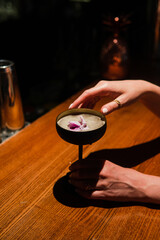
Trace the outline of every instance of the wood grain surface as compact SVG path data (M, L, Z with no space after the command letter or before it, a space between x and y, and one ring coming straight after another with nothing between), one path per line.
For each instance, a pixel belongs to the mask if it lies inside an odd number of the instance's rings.
M0 145L0 240L16 239L35 240L33 239L78 240L84 240L88 239L97 240L115 240L138 240L142 239L155 240L160 239L160 210L158 205L135 203L121 203L85 200L74 193L74 189L68 184L67 178L68 168L71 162L77 160L78 156L78 147L62 140L58 135L56 131L55 124L56 118L59 113L67 109L75 97L75 95L43 116L11 138ZM136 169L141 172L160 176L160 120L140 103L136 103L131 106L119 110L107 116L107 130L103 138L91 145L84 146L84 158L90 154L95 154L126 167L131 167ZM108 99L103 99L96 107L97 109Z

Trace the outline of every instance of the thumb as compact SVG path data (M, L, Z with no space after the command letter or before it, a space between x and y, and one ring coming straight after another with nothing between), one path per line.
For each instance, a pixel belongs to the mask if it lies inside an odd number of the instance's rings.
M101 111L104 115L106 115L120 108L121 106L121 102L117 99L114 100L102 106Z

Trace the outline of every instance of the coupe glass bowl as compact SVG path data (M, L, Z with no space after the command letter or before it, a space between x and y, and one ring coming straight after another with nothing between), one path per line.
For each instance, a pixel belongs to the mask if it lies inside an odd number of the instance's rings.
M62 139L70 143L77 145L82 145L91 144L94 142L98 141L104 134L106 130L107 124L107 122L105 116L99 112L91 109L81 108L79 109L70 109L63 112L58 115L56 121L56 128L59 135ZM65 116L70 115L78 115L81 114L89 114L94 115L100 117L103 122L104 120L104 122L103 126L93 130L81 131L73 131L62 128L58 123L59 120Z

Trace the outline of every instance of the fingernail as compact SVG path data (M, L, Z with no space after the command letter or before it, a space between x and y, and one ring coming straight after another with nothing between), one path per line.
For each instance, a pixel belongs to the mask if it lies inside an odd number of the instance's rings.
M103 108L102 112L105 114L109 113L108 112L108 109L107 108Z
M71 108L73 104L70 104L69 109Z

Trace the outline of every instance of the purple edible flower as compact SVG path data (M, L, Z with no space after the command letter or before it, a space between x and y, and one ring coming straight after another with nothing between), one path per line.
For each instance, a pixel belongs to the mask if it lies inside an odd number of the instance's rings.
M68 125L69 129L73 131L78 131L82 130L86 128L87 129L88 128L87 125L86 121L84 120L83 116L80 116L80 121L70 121Z
M71 130L81 129L80 128L80 123L77 121L70 121L68 125L68 126L70 129Z

